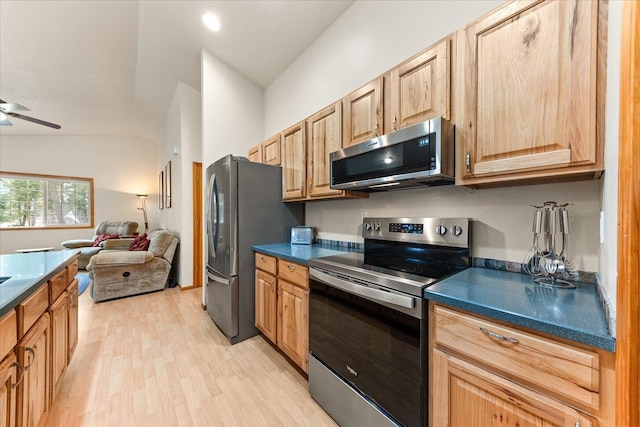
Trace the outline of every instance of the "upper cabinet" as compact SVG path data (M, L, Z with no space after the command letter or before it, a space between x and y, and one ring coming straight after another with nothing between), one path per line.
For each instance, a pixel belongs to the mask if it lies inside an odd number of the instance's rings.
M606 11L599 15L599 7L604 7L597 1L521 1L511 2L481 18L457 33L457 62L455 86L454 118L457 129L457 184L470 185L559 177L587 179L600 176L603 166L603 134L604 88L598 85L604 81L606 26Z
M309 197L323 197L331 195L342 195L343 191L330 189L330 161L329 157L331 152L342 149L342 103L339 101L334 104L320 111L307 119L307 151L308 155L307 164L308 193Z
M348 95L344 99L344 111L343 142L342 147L345 148L368 140L382 134L383 126L383 78L380 77L362 87Z
M278 134L249 149L248 154L248 159L253 162L262 163L273 165L280 165L281 161L281 153L280 134Z
M451 76L451 51L452 37L448 37L398 65L384 76L384 134L436 117L450 118Z
M283 131L281 135L282 164L283 198L286 201L303 199L306 195L306 154L305 121L301 121L295 125Z

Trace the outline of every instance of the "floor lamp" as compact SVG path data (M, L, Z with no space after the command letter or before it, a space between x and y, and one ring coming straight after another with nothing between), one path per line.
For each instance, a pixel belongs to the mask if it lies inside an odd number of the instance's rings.
M141 200L142 207L136 209L144 211L143 212L145 229L145 234L148 230L148 224L146 208L146 201L145 201L148 196L149 195L143 194L139 194L135 195Z

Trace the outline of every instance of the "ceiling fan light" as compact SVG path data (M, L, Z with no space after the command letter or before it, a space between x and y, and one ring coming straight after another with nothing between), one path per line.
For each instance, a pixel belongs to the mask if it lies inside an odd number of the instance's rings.
M12 126L11 122L8 120L8 116L2 112L0 112L0 126Z
M220 22L217 16L213 14L208 13L202 16L202 18L205 25L208 28L212 31L219 31L221 27Z

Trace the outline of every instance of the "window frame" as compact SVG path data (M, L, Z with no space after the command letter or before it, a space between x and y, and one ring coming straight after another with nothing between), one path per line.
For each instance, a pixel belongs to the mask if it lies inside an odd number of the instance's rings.
M57 175L39 174L19 172L0 171L0 178L13 178L20 179L20 178L44 181L77 181L89 183L89 224L64 224L56 225L34 226L25 226L5 227L0 225L0 230L5 231L18 230L22 231L27 230L45 230L68 229L94 229L94 182L93 178L65 176ZM45 213L47 210L47 201L45 198Z

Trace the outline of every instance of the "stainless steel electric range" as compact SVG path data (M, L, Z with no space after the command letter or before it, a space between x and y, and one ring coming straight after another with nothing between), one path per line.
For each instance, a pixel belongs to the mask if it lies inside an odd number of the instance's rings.
M428 364L426 304L422 297L424 288L443 278L470 266L469 237L469 219L399 218L364 218L363 223L364 253L349 253L310 260L309 347L309 387L312 396L342 427L388 425L427 426Z

